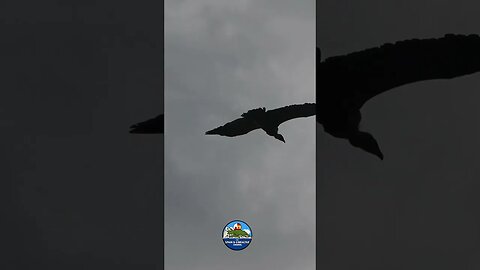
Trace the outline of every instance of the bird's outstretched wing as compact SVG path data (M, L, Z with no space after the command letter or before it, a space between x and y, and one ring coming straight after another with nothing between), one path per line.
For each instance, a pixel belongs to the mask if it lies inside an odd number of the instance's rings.
M261 127L255 122L250 120L251 119L243 118L244 117L237 119L224 125L216 128L212 130L206 132L206 135L218 135L232 137L243 135L249 133L249 132L259 128Z
M271 119L272 123L276 125L279 125L289 120L296 118L314 116L316 113L316 104L312 103L307 103L303 104L299 104L291 105L267 111L267 115L268 119Z
M161 115L149 120L135 124L130 127L130 133L141 134L155 134L164 133L164 116L162 113Z
M476 35L458 35L448 34L441 38L433 39L415 39L397 42L393 44L386 44L380 47L370 49L345 55L328 58L317 67L319 76L318 81L317 96L319 100L326 95L335 95L356 105L360 108L366 101L379 94L393 88L418 81L434 79L447 79L480 71L480 37ZM342 89L338 93L328 94L329 89Z

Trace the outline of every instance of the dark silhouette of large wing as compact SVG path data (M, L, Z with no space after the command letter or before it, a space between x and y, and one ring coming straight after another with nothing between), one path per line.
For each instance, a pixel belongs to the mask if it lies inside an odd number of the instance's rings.
M261 127L256 123L246 118L240 118L221 126L216 128L212 130L206 132L207 135L218 135L232 137L243 135L249 133L249 132L259 128Z
M164 133L164 116L162 113L161 115L149 120L135 124L130 127L130 133L141 134L155 134Z
M316 94L319 99L333 95L359 107L373 97L387 90L406 84L424 80L437 79L446 79L473 73L480 70L480 37L476 35L458 35L448 34L441 38L435 39L416 39L398 42L394 44L386 44L380 47L353 53L343 56L332 57L327 59L319 65L319 83ZM338 91L335 93L327 93L332 90Z
M282 124L282 123L295 118L314 116L316 113L316 104L312 103L307 103L303 104L299 104L291 105L267 111L267 115L268 119L272 121L273 124L278 125Z

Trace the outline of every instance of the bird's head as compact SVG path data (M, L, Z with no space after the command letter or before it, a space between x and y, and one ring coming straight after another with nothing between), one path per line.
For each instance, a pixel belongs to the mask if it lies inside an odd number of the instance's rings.
M364 132L359 131L354 135L349 138L350 143L354 146L362 149L366 151L375 155L382 160L383 160L384 157L377 142L373 136L371 134Z
M285 141L284 137L280 134L275 134L274 137L279 140L285 143Z

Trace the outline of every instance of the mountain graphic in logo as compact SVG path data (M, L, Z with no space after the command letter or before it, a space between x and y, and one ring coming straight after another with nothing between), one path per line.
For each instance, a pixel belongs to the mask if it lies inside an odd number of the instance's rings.
M223 241L227 247L233 250L241 250L247 247L251 243L252 239L252 233L251 229L249 225L243 221L239 220L235 220L230 222L224 227L223 234Z

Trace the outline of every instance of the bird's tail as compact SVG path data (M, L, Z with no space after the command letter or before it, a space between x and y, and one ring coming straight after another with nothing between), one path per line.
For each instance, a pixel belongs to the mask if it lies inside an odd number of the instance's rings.
M208 131L204 134L209 135L213 135L217 134L216 131L216 129L215 129Z
M129 132L133 134L160 134L164 133L164 115L160 115L155 118L142 122L130 126L130 130Z
M220 131L222 131L221 129L225 127L223 126L219 127L218 127L208 131L204 134L209 135L225 135ZM224 136L229 136L227 135L226 135Z

